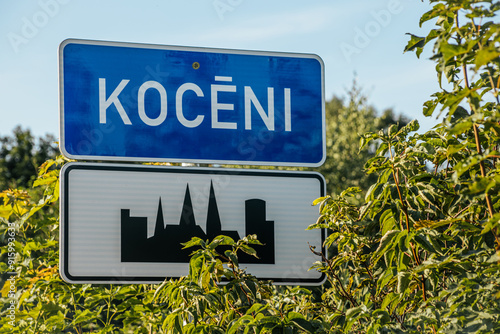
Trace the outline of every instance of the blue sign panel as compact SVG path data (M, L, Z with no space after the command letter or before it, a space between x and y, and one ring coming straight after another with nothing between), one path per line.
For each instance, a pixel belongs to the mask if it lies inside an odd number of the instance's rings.
M315 55L180 47L77 40L65 40L60 47L60 148L64 155L73 159L140 161L155 161L295 166L320 166L325 160L324 80L323 61Z

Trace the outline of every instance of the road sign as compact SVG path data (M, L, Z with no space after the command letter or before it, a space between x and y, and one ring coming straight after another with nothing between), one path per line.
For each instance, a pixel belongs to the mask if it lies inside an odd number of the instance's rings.
M322 60L317 55L151 45L81 40L65 40L60 47L60 148L65 156L75 159L131 161L158 161L260 165L319 166L325 161L324 74Z
M195 237L211 239L218 235L227 235L235 240L254 233L265 246L255 246L259 259L248 256L241 256L240 261L241 266L260 279L271 280L278 284L291 284L310 285L321 284L325 278L323 274L309 269L319 258L311 252L309 245L321 250L325 231L317 230L306 231L306 227L318 219L318 209L310 204L325 193L325 181L319 173L238 169L186 168L159 166L80 163L68 163L61 171L61 203L60 272L64 280L70 283L155 283L163 281L167 277L178 277L187 275L190 250L182 250L180 243Z

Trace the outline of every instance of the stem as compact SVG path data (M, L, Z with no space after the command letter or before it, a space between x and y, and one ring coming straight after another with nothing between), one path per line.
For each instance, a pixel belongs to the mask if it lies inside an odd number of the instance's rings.
M342 283L342 282L336 273L335 273L330 261L327 259L323 253L315 252L312 247L313 246L309 246L311 251L316 255L318 255L322 257L323 261L327 263L329 268L332 275L337 281L340 286L342 293L341 294L351 302L353 306L358 306L357 302L353 299L351 295L346 291Z
M109 325L110 321L110 314L111 300L111 296L109 296L108 301L106 303L108 307L107 306L106 317L106 326Z
M332 305L329 303L322 303L320 304L323 308L327 309L331 309L336 312L337 312L342 315L345 316L345 312L344 312L333 305Z
M247 299L248 304L250 305L252 304L248 295L243 287L243 284L241 283L237 285L239 286L239 287L246 297Z
M401 191L399 185L399 173L397 169L394 165L395 164L391 163L391 167L393 176L397 190L400 201L405 215L406 221L406 227L409 232L409 218L407 210L405 205L404 204ZM390 141L389 141L388 145L388 149L390 157L390 160L393 161L394 159L392 152L392 149ZM400 219L400 227L402 232L404 229L403 224L402 226L402 222Z
M398 194L402 207L404 214L405 214L406 226L408 233L410 232L409 221L409 216L406 205L405 206L400 188L399 181L399 173L397 169L392 162L391 165L394 179ZM417 265L422 264L419 257L412 242L410 242L410 247L415 261ZM426 301L426 297L425 278L424 274L422 272L422 292L423 300ZM389 149L391 160L393 160L390 143L389 144ZM402 222L400 221L401 226L401 230L403 230Z
M470 206L469 204L468 206L467 206L459 211L457 214L452 217L452 218L456 218L462 213L471 207Z
M474 124L473 127L477 153L482 156L482 148L479 135L479 128L477 124ZM462 63L462 67L464 78L466 89L470 89L468 77L468 73L465 60ZM487 192L485 195L488 209L490 217L493 217L494 213L493 207L491 202L491 198ZM481 176L484 177L486 176L486 170L484 165L484 161L480 161L480 166ZM468 102L471 112L475 110L469 98ZM455 14L455 18L457 29L459 28L458 18L458 14ZM472 21L473 26L475 27L473 20ZM497 243L499 241L496 235ZM497 99L498 102L498 96Z
M406 228L408 232L410 230L409 225L409 217L408 212L406 206L403 201L402 195L399 184L399 174L397 168L394 167L394 165L390 165L392 166L393 174L394 179L400 201L402 205L402 208L405 215ZM403 226L401 224L401 230L404 230Z
M38 321L40 317L44 312L44 310L41 310L41 312L37 314L37 316L35 320L35 326L33 332L33 333L37 333Z
M358 253L357 255L358 257L365 269L366 269L369 276L372 281L374 281L374 278L368 266L365 262L365 261L362 260L360 255Z
M409 216L406 205L404 204L401 191L400 189L399 182L398 170L392 165L393 174L398 194L402 207L404 214L405 214L406 226L407 231L409 232L410 228L409 227ZM421 263L417 253L416 252L412 242L410 242L410 245L414 259L418 266ZM404 229L402 225L402 222L400 222L401 226L401 230L405 230ZM425 295L424 298L425 300Z
M498 94L498 84L496 87L492 76L491 68L487 68L488 76L492 90L493 90L493 94L496 100L497 104L500 104L500 100ZM479 33L480 27L476 26L474 21L475 20L471 19L471 23L475 31L479 38ZM480 50L483 48L482 43L478 40L478 45ZM500 83L500 76L498 80L498 83ZM458 18L457 20L457 27L458 25Z
M473 126L476 145L478 154L482 155L482 148L480 142L479 134L479 130L477 124L474 124ZM485 196L488 209L490 217L493 217L494 213L493 204L492 206L491 199L488 193L486 193ZM480 165L481 176L484 177L486 176L486 172L484 164L483 160L482 162L481 160Z
M473 127L475 143L476 143L476 149L478 154L482 156L482 148L480 139L479 134L479 128L477 124L474 124ZM490 218L492 218L494 214L494 211L490 196L487 191L485 194L485 198ZM465 85L467 89L471 89L470 88L468 77L468 73L466 65L465 59L462 63L462 67L464 78ZM492 74L488 71L492 88L494 91L494 96L496 97L497 103L500 103L491 75ZM500 249L500 237L499 239L497 228L492 231L495 238L497 245L497 249ZM482 177L486 177L486 169L484 163L484 161L480 161L480 171ZM457 29L459 31L458 13L455 13L455 21ZM471 112L475 112L474 106L473 106L469 98L468 102ZM472 26L476 29L476 33L479 34L479 33L472 19ZM478 42L479 47L482 48L482 44Z
M80 298L78 298L78 302L75 298L75 295L71 288L69 288L69 290L71 294L73 301L73 306L75 314L76 317L77 309L77 303L79 302ZM75 328L77 334L82 332L76 327ZM79 326L81 330L81 325L79 325Z
M423 272L421 275L422 283L422 294L424 302L426 302L427 301L426 296L425 278L424 273Z
M240 315L240 317L244 316L244 314L242 313L236 308L234 306L231 302L232 301L228 300L228 303L232 309Z

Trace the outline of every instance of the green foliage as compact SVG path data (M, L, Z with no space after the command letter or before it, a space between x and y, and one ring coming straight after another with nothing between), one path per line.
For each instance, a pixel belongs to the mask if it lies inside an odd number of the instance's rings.
M424 104L424 114L446 113L444 122L425 134L414 134L419 125L414 121L400 129L392 125L388 131L365 133L361 141L362 148L376 143L376 154L365 163L365 171L378 179L369 189L362 205L351 204L357 189L348 189L339 195L318 200L322 219L309 228L327 227L330 231L326 242L333 247L333 255L316 264L315 268L327 273L332 288L324 294L323 301L331 308L332 322L341 332L490 333L500 331L500 271L499 258L500 241L498 232L500 176L498 166L499 122L500 26L490 20L500 8L497 3L490 1L431 1L435 7L422 17L421 24L434 18L438 28L433 30L425 38L412 35L406 49L420 54L429 41L435 41L433 57L442 89Z
M19 187L26 188L30 187L33 180L36 176L37 168L48 159L55 158L58 150L54 143L55 139L51 136L46 136L41 138L35 139L29 130L24 130L18 126L13 131L13 136L0 137L0 190Z
M40 174L33 186L44 188L43 197L37 201L22 190L10 190L0 193L5 202L0 208L0 241L2 245L2 272L7 273L2 278L0 332L5 333L194 333L292 333L301 332L312 333L322 325L308 311L313 296L311 292L301 288L275 287L269 282L260 281L240 268L237 257L238 252L257 255L251 245L260 245L254 234L237 241L226 236L219 236L210 242L195 237L184 245L194 249L189 266L189 274L177 280L166 281L159 285L109 285L67 284L58 275L58 242L59 228L55 213L51 211L58 203L58 171L50 168L60 167L67 161L62 158L45 162L40 169ZM14 319L9 318L12 300L15 308ZM12 288L11 277L15 280Z
M391 109L385 110L380 117L374 108L368 105L365 96L354 79L352 86L348 92L348 102L335 97L326 103L326 144L327 158L324 164L316 170L323 174L327 182L328 193L339 194L347 187L358 187L365 192L376 179L364 172L362 167L367 159L373 156L373 147L368 147L360 150L359 141L363 133L389 128L388 127L393 124L404 126L408 121L402 116L396 117ZM356 196L359 202L362 198L362 192Z
M357 186L334 190L333 195L319 198L313 204L319 206L320 218L308 229L327 228L329 255L311 250L319 256L312 269L325 272L328 282L320 289L275 286L271 282L262 282L238 266L237 252L255 253L251 245L259 244L253 235L238 241L220 235L212 241L195 238L184 245L193 248L188 275L159 285L73 285L62 281L58 274L58 169L66 160L59 158L43 164L31 191L15 189L3 191L0 208L1 273L16 272L15 289L12 291L9 274L2 275L1 333L500 333L500 174L497 160L500 159L499 147L500 123L498 91L500 86L500 25L492 21L500 7L496 2L479 0L432 0L433 8L423 15L420 24L433 20L437 27L424 37L411 36L406 51L415 51L418 57L430 41L434 41L434 60L442 89L423 105L425 115L445 114L444 122L424 134L417 133L418 122L413 121L403 126L390 125L384 131L369 130L361 136L361 156L367 174L358 177L371 183L365 192ZM351 111L365 110L353 100L329 127L342 131L342 124L349 125L364 114ZM329 142L352 153L352 145ZM11 305L15 308L15 324L9 318ZM358 132L346 125L344 134Z

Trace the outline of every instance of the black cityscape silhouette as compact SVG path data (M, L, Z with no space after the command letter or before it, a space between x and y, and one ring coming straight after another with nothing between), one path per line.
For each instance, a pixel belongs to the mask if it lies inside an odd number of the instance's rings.
M240 239L238 231L223 230L213 186L211 181L206 226L206 232L196 223L188 183L186 189L179 224L165 224L163 216L161 197L159 199L157 216L155 226L154 235L148 238L147 234L148 226L147 217L130 217L130 209L121 209L121 262L165 262L188 263L194 248L183 249L182 243L189 241L193 237L198 237L204 240L211 240L220 235L228 236L236 241ZM274 221L266 221L266 201L259 199L247 199L245 203L245 235L256 234L257 238L263 245L250 245L256 250L258 258L245 253L238 253L238 259L240 263L275 264L275 244Z

